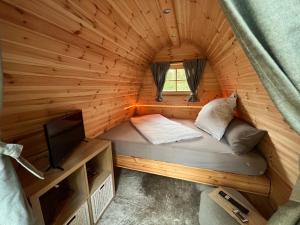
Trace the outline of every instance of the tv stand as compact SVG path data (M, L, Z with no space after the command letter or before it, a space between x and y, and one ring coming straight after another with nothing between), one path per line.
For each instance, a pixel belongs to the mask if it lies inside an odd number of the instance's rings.
M46 170L47 173L50 169L57 169L63 171L65 170L63 168L59 166L55 167L49 166Z
M112 156L111 141L96 139L92 139L81 143L64 162L59 170L49 170L45 175L45 180L39 180L33 177L28 178L25 174L20 176L21 181L25 192L29 200L39 225L71 225L76 224L89 225L93 225L97 223L100 217L114 196L115 195Z

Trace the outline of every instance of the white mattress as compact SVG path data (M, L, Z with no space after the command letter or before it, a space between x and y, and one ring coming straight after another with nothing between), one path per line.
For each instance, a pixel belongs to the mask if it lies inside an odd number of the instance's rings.
M218 141L205 132L197 128L191 120L180 120L176 119L175 121L183 124L201 132L202 137L173 143L154 145L147 141L134 127L129 121L125 122L103 134L98 138L111 140L113 144L113 150L115 154L138 157L146 159L157 160L171 163L175 163L193 167L204 168L218 171L229 172L246 175L263 175L267 167L267 164L264 158L258 153L254 151L244 155L235 155L224 140Z

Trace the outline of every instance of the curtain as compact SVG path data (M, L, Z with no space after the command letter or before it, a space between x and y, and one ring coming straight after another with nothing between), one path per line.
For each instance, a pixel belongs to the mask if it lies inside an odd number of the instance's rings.
M15 171L14 167L11 161L11 158L17 158L20 156L22 149L22 145L12 144L6 144L0 141L0 204L0 224L6 225L36 225L37 223L32 213L31 208L28 203L25 195L23 192L22 186Z
M285 119L294 130L300 134L300 39L300 0L266 0L268 1L256 0L247 1L241 0L220 0L224 12L232 26L235 33L249 59L272 100Z
M190 102L194 102L198 101L198 96L197 89L205 67L206 61L207 60L201 59L193 59L195 60L184 61L183 64L185 71L185 72L187 79L188 84L191 91L191 95L188 101Z
M267 225L300 225L300 203L291 201L288 201L288 202L281 206L279 208L272 216L269 220L268 219Z
M156 101L161 102L163 99L162 93L166 77L167 72L170 66L170 63L168 62L164 62L166 63L155 63L151 65L151 69L156 87L157 87L157 92Z

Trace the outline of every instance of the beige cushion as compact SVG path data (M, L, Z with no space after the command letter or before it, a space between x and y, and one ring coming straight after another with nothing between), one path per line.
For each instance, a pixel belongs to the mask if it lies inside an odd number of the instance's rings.
M233 113L236 106L236 97L237 96L233 95L227 98L216 99L211 101L205 105L199 113L195 122L195 125L199 128L212 135L212 136L218 140L220 140L224 134L227 127L230 122L233 118Z

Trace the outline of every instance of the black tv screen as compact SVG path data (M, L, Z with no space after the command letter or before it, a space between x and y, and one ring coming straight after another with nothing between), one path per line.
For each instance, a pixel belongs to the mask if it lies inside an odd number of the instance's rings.
M51 167L59 168L62 161L76 146L80 144L83 139L84 141L85 135L82 114L81 110L67 115L53 120L44 125L44 130L49 152L49 158Z

